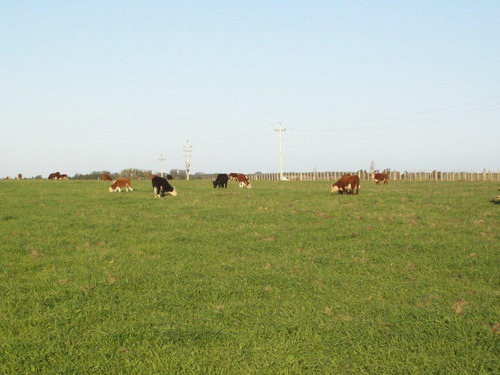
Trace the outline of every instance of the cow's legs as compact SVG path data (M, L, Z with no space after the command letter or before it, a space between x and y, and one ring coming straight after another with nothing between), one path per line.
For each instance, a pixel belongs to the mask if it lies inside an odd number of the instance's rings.
M159 197L158 192L158 191L157 187L155 187L153 188L154 192L154 196L155 198Z

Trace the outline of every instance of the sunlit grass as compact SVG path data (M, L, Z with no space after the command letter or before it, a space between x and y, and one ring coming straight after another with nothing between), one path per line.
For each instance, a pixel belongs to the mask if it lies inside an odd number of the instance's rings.
M500 294L499 279L500 210L489 200L496 195L496 183L392 182L382 187L363 181L359 196L330 195L328 182L253 182L253 189L239 189L234 182L226 189L213 189L210 181L172 181L180 196L155 199L149 181L133 181L134 193L107 193L108 184L101 181L1 181L0 186L0 262L0 373L31 373L212 373L216 374L387 373L493 373L499 369Z

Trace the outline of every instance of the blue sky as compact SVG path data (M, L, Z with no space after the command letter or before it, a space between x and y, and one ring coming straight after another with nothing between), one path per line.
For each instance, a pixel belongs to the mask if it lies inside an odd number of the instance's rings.
M27 177L58 171L71 175L99 170L119 171L128 168L160 170L159 155L166 157L166 169L183 169L186 140L192 145L191 172L279 172L279 146L277 129L280 121L287 130L283 134L284 171L367 170L372 159L378 169L409 170L500 170L500 1L193 1L17 1L0 3L0 177L22 173Z

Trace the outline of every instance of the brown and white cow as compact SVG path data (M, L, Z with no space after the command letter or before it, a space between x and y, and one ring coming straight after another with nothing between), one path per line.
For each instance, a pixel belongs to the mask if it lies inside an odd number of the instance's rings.
M68 180L67 174L61 174L59 177L60 180Z
M17 177L18 180L22 180L23 178L22 174L20 172Z
M229 180L231 181L235 180L233 181L238 181L238 173L233 173L235 172L229 174Z
M127 192L130 191L128 190L133 191L133 190L130 183L130 179L128 178L119 178L115 180L109 188L109 192L117 192L115 191L121 192L121 188L125 188Z
M375 184L379 184L380 181L382 181L385 183L383 184L388 184L388 177L389 179L388 173L372 173L372 179L377 183Z
M239 187L242 188L245 186L250 189L252 186L248 179L246 175L242 174L237 174L237 179L239 183Z
M356 196L359 192L360 184L360 178L356 175L344 174L339 180L331 185L331 194L338 192L341 194L349 194L347 193L356 194Z
M102 176L102 180L107 181L112 181L111 177L107 174L103 173Z
M56 173L51 173L48 178L49 180L51 179L58 180L60 177L60 172L54 172Z

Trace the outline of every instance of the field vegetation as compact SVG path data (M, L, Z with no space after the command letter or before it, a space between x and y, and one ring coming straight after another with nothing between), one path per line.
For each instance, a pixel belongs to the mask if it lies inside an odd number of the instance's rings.
M149 181L132 181L135 192L109 193L107 181L71 181L24 180L0 182L0 374L472 374L500 373L500 206L489 201L497 195L497 182L422 182L390 181L386 186L362 181L360 196L330 195L328 183L312 181L252 181L253 189L240 189L234 181L225 189L213 189L210 180L171 181L180 195L155 200Z

